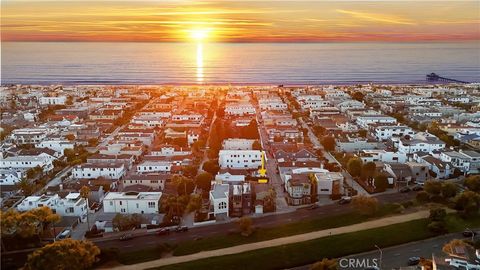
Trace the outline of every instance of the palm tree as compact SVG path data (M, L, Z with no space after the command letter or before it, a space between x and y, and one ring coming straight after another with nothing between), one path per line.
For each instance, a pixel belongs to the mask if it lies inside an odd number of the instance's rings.
M90 193L90 189L86 186L83 186L80 190L80 196L86 200L87 212L87 222L88 230L90 230L89 221L89 203L88 198Z
M16 185L22 192L24 196L28 196L32 195L35 191L35 186L30 180L26 178L22 178Z

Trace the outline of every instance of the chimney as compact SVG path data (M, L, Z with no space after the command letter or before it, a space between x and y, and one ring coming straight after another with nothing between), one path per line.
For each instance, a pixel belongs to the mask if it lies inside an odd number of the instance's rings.
M63 189L63 184L59 184L59 188L61 192Z

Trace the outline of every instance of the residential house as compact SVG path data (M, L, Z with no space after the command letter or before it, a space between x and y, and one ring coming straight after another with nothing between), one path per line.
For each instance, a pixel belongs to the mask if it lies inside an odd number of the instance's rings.
M96 179L101 177L107 179L115 180L119 180L125 175L126 169L124 162L116 162L112 163L87 163L78 165L73 168L72 174L75 179Z
M229 190L230 186L227 184L214 184L211 189L209 193L210 203L210 214L217 219L220 219L229 216Z
M255 169L261 166L262 162L262 157L263 153L259 150L219 150L219 164L221 168L236 168L240 169L244 168Z
M104 202L104 213L140 214L146 214L159 213L160 205L160 200L163 192L110 192L105 195Z

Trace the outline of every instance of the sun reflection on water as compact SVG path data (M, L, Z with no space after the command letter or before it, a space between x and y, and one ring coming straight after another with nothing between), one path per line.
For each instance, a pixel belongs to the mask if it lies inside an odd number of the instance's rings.
M203 83L204 79L203 62L203 44L201 43L197 43L196 63L197 73L196 75L197 83Z

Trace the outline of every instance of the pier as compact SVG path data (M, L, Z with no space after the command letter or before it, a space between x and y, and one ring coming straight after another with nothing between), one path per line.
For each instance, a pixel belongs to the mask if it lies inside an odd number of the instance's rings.
M432 81L449 82L464 83L468 83L468 82L457 80L440 76L435 73L431 73L426 75L426 80L428 81Z

